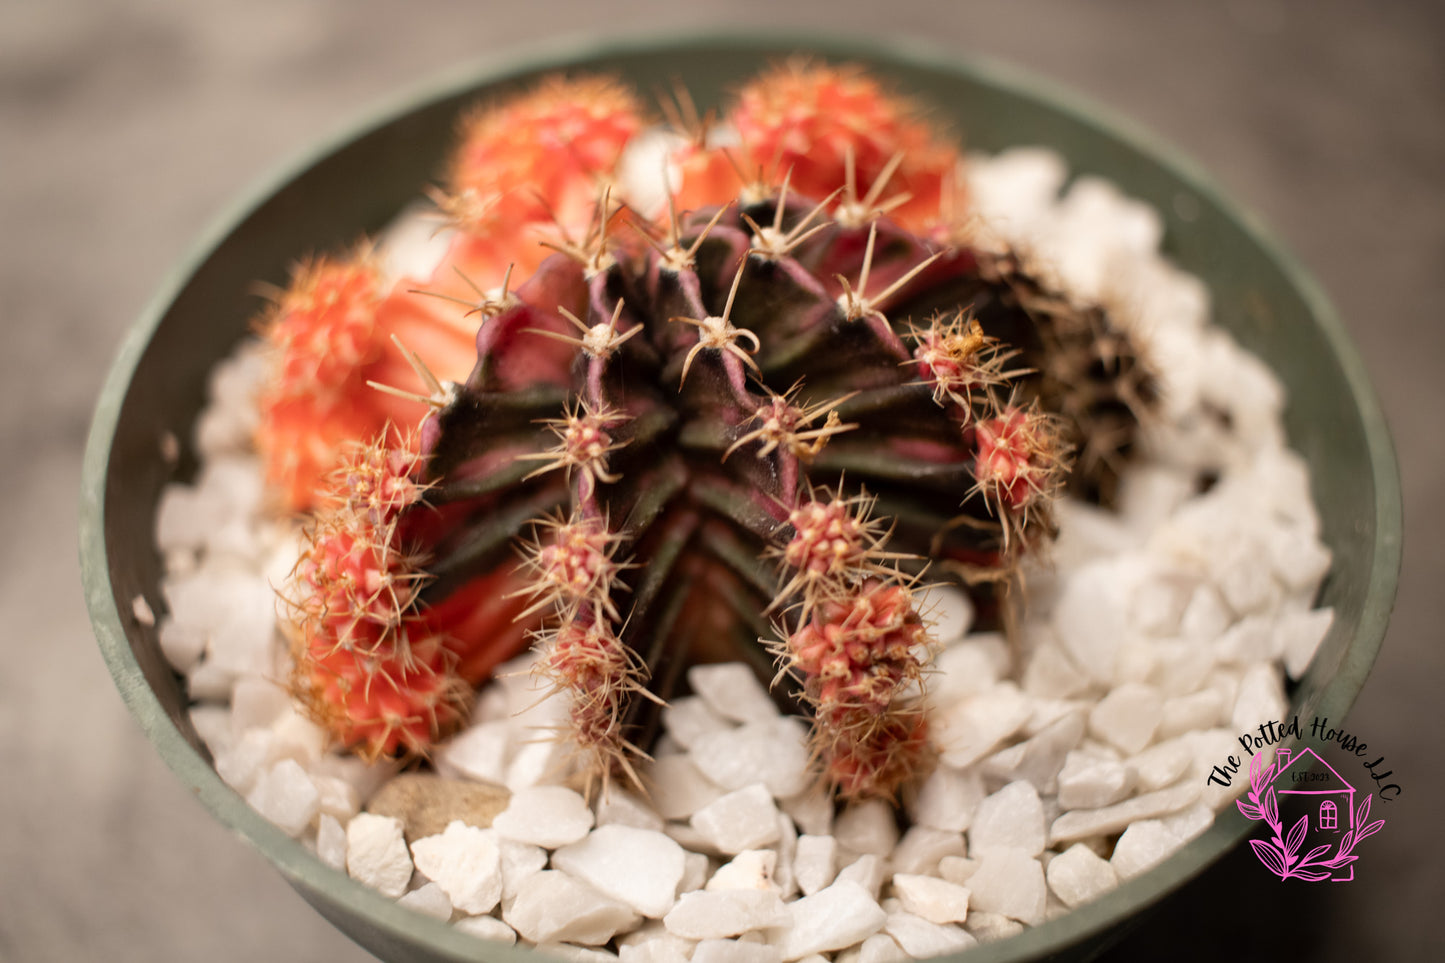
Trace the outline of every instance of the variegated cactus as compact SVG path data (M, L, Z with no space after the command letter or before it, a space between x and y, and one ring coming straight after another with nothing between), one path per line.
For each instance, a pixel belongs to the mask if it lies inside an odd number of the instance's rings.
M438 204L456 235L434 276L381 296L366 288L372 324L351 297L295 335L286 297L270 329L288 399L302 382L349 385L373 371L389 406L413 405L410 419L339 402L317 419L316 465L335 436L382 438L327 482L296 493L298 472L276 471L297 507L320 503L311 548L293 583L298 692L340 740L372 754L423 752L463 717L472 686L528 632L538 648L537 671L571 695L572 741L595 776L632 773L651 736L649 705L670 697L694 662L744 659L794 708L812 717L815 749L828 780L847 796L889 795L928 766L927 718L921 697L931 655L919 580L959 580L989 609L1025 554L1052 536L1052 503L1065 486L1104 498L1150 394L1143 362L1097 309L1078 309L1028 275L1016 258L971 249L958 181L959 159L945 138L861 71L789 64L747 86L724 123L736 139L724 148L696 129L669 158L675 181L665 213L633 211L615 196L616 163L642 124L631 96L610 81L557 81L472 119ZM450 333L463 324L476 336L468 375L458 376ZM281 436L288 411L280 401L267 407L262 441ZM384 305L406 298L408 329L400 332ZM324 358L302 365L303 342L326 345ZM286 464L287 449L269 444L271 462Z

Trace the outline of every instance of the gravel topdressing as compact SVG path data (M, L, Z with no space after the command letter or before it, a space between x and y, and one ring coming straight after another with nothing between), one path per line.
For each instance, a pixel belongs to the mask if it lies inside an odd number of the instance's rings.
M1117 512L1065 500L1059 508L1060 536L1045 562L1029 562L1027 612L1015 638L971 630L971 603L953 588L932 589L929 612L940 651L928 688L939 766L897 809L876 800L839 809L815 786L804 721L784 716L744 665L695 667L688 675L693 694L672 701L640 794L620 788L589 802L579 793L566 744L547 738L568 708L527 673L528 656L507 665L478 695L471 721L420 774L328 753L324 733L298 711L286 691L288 651L276 628L276 591L299 556L299 530L263 512L261 470L249 443L257 418L252 394L265 369L258 344L247 343L212 373L210 403L195 430L204 465L194 485L170 485L160 506L157 539L167 564L159 643L196 701L190 715L226 783L325 862L411 907L486 939L543 945L566 956L646 963L774 963L826 959L864 963L927 957L1010 936L1075 908L1154 866L1207 828L1236 791L1207 784L1209 768L1238 749L1237 736L1285 712L1284 678L1302 675L1332 619L1312 603L1331 560L1319 537L1305 462L1284 446L1281 386L1267 368L1209 323L1208 291L1157 253L1163 230L1157 213L1097 179L1079 178L1060 196L1068 172L1052 152L1024 149L970 160L967 176L989 242L1029 251L1057 286L1082 303L1101 303L1147 347L1161 378L1162 416L1146 426L1142 453L1124 473ZM424 256L410 240L387 251L395 268Z

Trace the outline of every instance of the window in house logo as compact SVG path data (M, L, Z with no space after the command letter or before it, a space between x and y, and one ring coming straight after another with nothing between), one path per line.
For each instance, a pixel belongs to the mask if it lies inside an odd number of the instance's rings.
M1259 860L1279 878L1309 881L1349 881L1354 878L1355 846L1381 829L1385 820L1368 821L1371 797L1368 793L1356 804L1356 790L1336 770L1308 748L1297 753L1280 748L1272 765L1264 767L1261 753L1252 757L1250 769L1251 788L1246 798L1235 801L1241 813L1250 819L1265 821L1271 832L1270 839L1250 839L1250 844ZM1290 810L1303 813L1285 833L1280 813L1280 803L1290 804Z

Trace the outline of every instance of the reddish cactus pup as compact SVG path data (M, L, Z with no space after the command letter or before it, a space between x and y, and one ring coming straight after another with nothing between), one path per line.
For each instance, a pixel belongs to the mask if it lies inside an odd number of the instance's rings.
M626 208L613 197L614 167L642 121L631 95L611 80L553 81L471 119L449 189L436 197L458 234L433 278L402 284L445 297L406 296L451 310L441 323L471 325L470 374L438 377L459 362L444 339L389 356L404 359L416 418L328 426L325 438L365 441L313 495L289 502L317 506L309 549L292 582L297 694L338 740L369 755L420 755L462 721L473 687L530 635L538 652L536 671L570 695L573 743L592 777L635 776L656 720L648 708L673 694L693 662L743 659L772 683L779 700L813 718L814 748L826 780L846 797L891 796L929 766L924 688L932 646L917 592L922 579L960 581L991 618L1020 558L1052 535L1052 501L1065 487L1105 501L1151 395L1143 361L1098 309L1078 309L1027 275L1015 259L970 249L956 205L958 156L944 137L860 70L790 63L747 85L724 122L742 141L725 155L697 135L672 159L685 181L659 223ZM365 309L349 303L304 332L280 320L269 328L286 394L326 391L376 364ZM262 447L281 460L273 410ZM536 144L561 132L568 138L561 156ZM404 295L365 291L366 305ZM737 177L716 177L720 155Z

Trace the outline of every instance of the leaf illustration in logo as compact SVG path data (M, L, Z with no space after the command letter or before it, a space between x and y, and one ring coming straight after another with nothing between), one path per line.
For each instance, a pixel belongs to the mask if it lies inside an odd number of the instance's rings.
M1271 842L1263 840L1251 839L1249 842L1259 860L1276 875L1282 878L1286 875L1287 869L1282 855L1276 850Z
M1251 820L1259 820L1264 818L1262 813L1257 806L1242 800L1236 800L1236 804L1240 812L1247 818Z
M1300 869L1291 873L1294 877L1308 881L1322 881L1330 878L1330 873L1321 870L1305 869Z
M1309 851L1301 861L1301 864L1307 864L1325 854L1331 847L1327 844L1322 844Z
M1278 827L1280 823L1277 801L1274 787L1270 786L1266 791L1262 800L1262 809L1266 819L1272 827Z
M1304 839L1308 824L1308 815L1303 815L1293 826L1285 840L1285 849L1287 857L1291 859L1297 852Z

